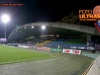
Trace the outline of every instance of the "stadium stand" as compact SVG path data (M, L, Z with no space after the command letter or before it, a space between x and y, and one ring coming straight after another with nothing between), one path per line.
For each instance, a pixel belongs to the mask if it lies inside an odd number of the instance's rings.
M71 44L69 43L73 44L71 43L82 44L86 44L82 42L81 39L71 39L66 43Z
M80 40L82 39L71 39L67 42L65 42L67 43L63 45L62 48L75 48L84 47L86 50L87 46L87 45Z
M69 48L76 47L76 48L80 47L84 47L86 50L87 46L88 45L82 44L66 44L61 47L63 48Z
M35 46L43 46L51 42L49 39L48 41L46 41L35 44Z
M60 47L61 46L67 42L67 40L63 39L57 39L45 45L45 47L52 47L57 48L59 44Z
M87 46L86 44L81 41L81 39L66 39L68 40L60 39L59 40L57 39L45 45L45 47L50 47L57 48L58 46L58 45L62 48L80 48L78 49L82 48L80 49L84 48L82 49L87 49L87 47L91 47L92 46Z

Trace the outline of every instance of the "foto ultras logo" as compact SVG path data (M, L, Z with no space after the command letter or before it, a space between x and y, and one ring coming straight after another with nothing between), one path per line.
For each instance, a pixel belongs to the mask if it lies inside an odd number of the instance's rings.
M94 21L94 24L97 30L100 32L100 5L97 6L93 8L95 9L91 10L79 10L79 17L80 21Z

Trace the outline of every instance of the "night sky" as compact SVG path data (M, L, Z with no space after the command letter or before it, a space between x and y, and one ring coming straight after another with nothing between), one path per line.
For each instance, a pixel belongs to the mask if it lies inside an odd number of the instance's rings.
M71 11L72 13L72 11L77 14L78 14L78 10L81 9L93 9L96 5L100 5L98 1L94 0L94 2L90 0L91 1L87 0L82 0L78 1L74 0L0 0L0 3L19 3L24 5L22 6L0 6L0 18L2 14L5 13L9 14L11 18L10 22L7 25L7 38L8 36L11 32L12 31L17 27L14 26L19 25L19 26L21 25L29 23L40 22L55 22L60 20L64 17L70 14ZM1 20L1 17L0 20L0 38L3 38L4 36L4 25Z

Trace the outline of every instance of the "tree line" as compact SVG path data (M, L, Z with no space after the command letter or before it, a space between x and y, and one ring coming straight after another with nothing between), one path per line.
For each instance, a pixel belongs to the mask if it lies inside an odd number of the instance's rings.
M76 24L89 26L94 26L94 22L84 21L80 21L79 19L79 15L78 15L73 12L70 13L70 14L64 17L59 21L56 21L62 23L67 23Z

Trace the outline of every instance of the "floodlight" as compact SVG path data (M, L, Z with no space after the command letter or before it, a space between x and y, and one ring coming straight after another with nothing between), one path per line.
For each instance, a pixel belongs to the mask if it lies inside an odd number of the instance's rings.
M3 16L2 14L2 18L1 16L3 23L6 23L10 21L10 19L9 15L5 14Z
M44 26L42 26L43 31L46 27Z
M34 28L34 26L30 27L33 28Z

